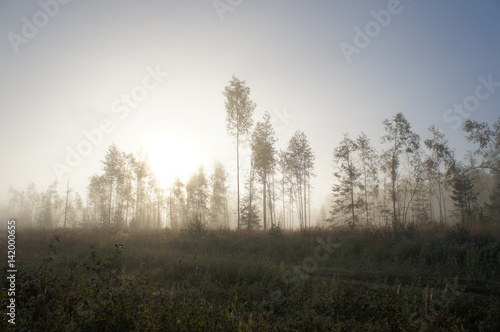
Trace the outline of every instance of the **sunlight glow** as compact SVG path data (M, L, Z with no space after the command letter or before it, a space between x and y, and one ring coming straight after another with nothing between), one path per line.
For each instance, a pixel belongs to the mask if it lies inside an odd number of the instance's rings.
M198 154L194 148L186 141L174 138L158 138L151 141L146 147L152 170L157 177L161 185L166 186L170 186L177 176L184 182L187 181L188 177L198 168L201 162Z

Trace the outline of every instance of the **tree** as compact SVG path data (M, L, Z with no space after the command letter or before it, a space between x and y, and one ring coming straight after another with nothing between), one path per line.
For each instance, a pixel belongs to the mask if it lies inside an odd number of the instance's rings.
M122 155L114 142L108 149L106 153L105 158L102 162L108 187L107 191L109 195L108 204L108 208L107 223L109 227L112 221L113 215L113 191L117 189L114 188L115 183L118 182L119 175L123 162Z
M357 150L359 155L360 170L362 178L362 188L364 192L364 202L366 222L367 226L369 223L369 203L368 194L370 190L370 184L377 191L378 174L377 169L378 162L378 158L375 149L370 145L370 141L366 134L363 131L358 137L356 141Z
M134 220L137 225L139 223L139 219L141 215L141 206L142 198L144 195L143 184L144 180L151 174L151 170L146 156L143 155L142 151L138 151L137 156L131 156L130 161L132 169L135 175L136 185L136 198L135 216Z
M354 228L357 220L355 213L356 208L361 204L355 201L355 190L361 186L360 180L361 172L356 166L355 159L355 154L358 149L356 142L349 138L349 134L344 134L344 137L339 146L334 151L334 162L336 165L336 170L333 175L338 179L338 183L332 187L332 190L335 201L335 205L332 211L332 216L337 212L346 213L350 214L351 219L346 222Z
M234 137L236 142L237 168L237 200L238 222L238 228L240 228L240 198L239 173L240 169L239 164L239 152L240 144L244 142L252 126L252 117L255 107L255 103L249 99L250 92L250 88L246 86L246 82L238 79L233 75L229 85L225 87L223 94L226 98L225 102L226 114L226 125L229 135Z
M398 230L401 222L398 218L397 203L398 205L398 184L400 177L401 154L406 153L411 153L419 149L419 136L411 130L411 126L402 113L397 113L391 121L387 119L383 121L384 129L386 133L382 138L383 143L390 142L390 148L384 152L387 156L388 163L387 167L390 174L391 182L391 193L393 220L393 230Z
M493 192L490 196L490 201L487 205L486 214L489 219L490 220L497 223L500 222L500 172L495 172L494 176L494 180L495 186L494 184Z
M39 208L40 202L40 196L38 192L34 183L31 183L28 187L26 191L26 194L28 201L29 210L28 225L32 226L35 225L35 219Z
M482 168L488 168L500 172L499 158L498 158L500 146L500 117L491 129L487 123L479 123L476 121L467 120L464 125L463 129L467 134L466 138L468 141L480 145L474 153L474 154L483 156L483 160L479 167Z
M158 185L158 181L153 173L148 177L148 181L146 183L144 199L145 209L145 227L154 227L158 228L162 226L162 217L161 217L164 204L163 194L163 190Z
M187 198L187 209L189 216L190 222L198 221L202 224L206 224L207 201L208 199L208 181L205 174L204 170L201 165L198 172L193 175L188 182L186 186Z
M474 216L478 211L477 200L478 194L475 190L474 185L469 172L464 172L464 166L460 165L457 165L451 182L452 186L452 193L450 196L459 212L462 222L468 224L472 222Z
M217 227L229 227L228 216L227 193L228 189L227 184L227 179L228 175L224 167L220 161L216 161L214 165L214 172L210 178L211 189L210 202L210 212L209 210L210 220L211 224Z
M85 214L84 205L81 197L79 193L75 191L75 195L72 202L70 206L69 217L71 222L72 221L73 222L73 226L82 225L84 222L85 218Z
M463 130L467 133L466 137L468 141L479 145L474 154L482 156L482 159L480 165L473 168L489 169L494 182L493 191L489 198L490 202L487 205L486 215L493 221L498 222L500 219L500 139L500 116L496 123L493 124L492 128L486 123L479 123L476 121L467 120L464 125ZM472 170L472 168L468 168L462 172L468 172Z
M42 204L40 212L39 225L43 227L50 228L55 226L58 227L59 208L63 203L57 191L57 186L58 184L56 179L49 187L46 192L41 194L41 200Z
M23 194L17 190L12 187L9 187L9 203L10 213L11 215L20 217L22 212L22 203L24 194Z
M106 184L106 179L104 175L98 176L100 175L95 174L90 177L90 182L88 186L88 204L92 206L93 216L91 220L93 219L93 223L103 225L107 219L108 215L108 211L106 208L108 204L109 195L107 193L108 188Z
M171 229L179 229L184 222L186 213L186 209L185 186L177 176L170 188L169 204L170 208Z
M52 209L53 211L52 196L49 190L46 193L42 193L41 196L42 207L40 213L39 222L39 226L44 227L50 228L53 227L54 222L53 220L53 216Z
M253 166L253 159L251 162L251 167L245 185L246 193L242 200L241 213L241 217L242 225L247 229L252 229L260 227L260 220L259 213L255 200L259 199L257 191L255 189L255 170Z
M267 208L266 201L266 197L270 191L267 185L269 181L269 178L273 176L275 172L276 160L276 151L274 145L277 140L274 136L274 129L271 123L270 113L266 112L263 121L257 123L252 135L251 145L253 166L262 183L263 211L263 221L264 229L267 229L267 223L266 212ZM272 217L272 209L270 209L271 215Z
M251 203L250 194L251 193L247 193L243 198L242 202L241 211L241 221L243 226L248 230L257 229L260 225L260 219L258 210L257 205Z
M67 223L68 209L68 204L70 192L71 191L69 185L69 180L68 178L66 194L65 205L65 210L64 219L63 228L65 228Z
M135 170L134 172L135 164L135 156L131 153L129 154L123 153L123 159L125 160L125 164L123 168L121 173L119 190L120 202L119 208L120 210L120 214L124 214L124 224L129 226L129 215L132 215L131 210L134 211L135 202L134 191L134 180Z
M291 175L295 192L297 199L297 212L299 216L300 228L302 229L308 226L307 224L308 216L307 218L308 207L310 203L308 200L308 190L310 194L310 177L313 176L314 164L315 157L306 135L300 131L296 131L289 141L287 149L285 153L285 160L287 172ZM309 220L310 218L310 208L309 210Z
M437 199L439 210L439 219L440 223L446 223L446 200L445 191L448 182L446 176L450 169L455 163L454 153L448 146L448 141L442 133L433 125L428 128L432 135L432 138L424 140L424 143L431 153L425 160L425 165L429 181L429 190ZM431 197L429 197L429 202L431 202Z
M279 168L281 175L280 183L282 206L282 212L281 210L283 224L286 229L288 223L288 228L292 228L292 222L293 214L291 213L293 206L293 195L292 190L293 186L291 184L292 178L290 170L288 166L287 156L286 151L281 150L278 154L278 162ZM289 210L290 212L287 219L287 205ZM286 195L288 199L288 205L286 199Z
M428 209L421 198L423 194L425 179L425 168L422 159L422 150L420 149L419 136L415 135L415 141L411 143L411 148L407 147L403 153L402 173L399 191L398 203L401 213L401 224L405 225L410 221L414 223L423 219L417 219L417 216L425 216L426 221L428 218L427 213Z
M320 227L324 226L325 222L327 222L328 219L326 213L325 206L322 204L319 215L318 214L317 221L317 226Z

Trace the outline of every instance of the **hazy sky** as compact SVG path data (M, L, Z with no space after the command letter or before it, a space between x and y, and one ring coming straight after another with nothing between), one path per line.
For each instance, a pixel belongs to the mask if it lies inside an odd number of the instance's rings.
M150 1L68 1L0 1L0 108L1 112L0 137L2 156L0 164L0 200L6 200L9 185L22 190L33 181L41 191L57 178L53 168L54 163L66 164L68 148L76 150L78 146L88 152L69 175L73 186L86 197L86 186L89 176L102 170L100 162L112 141L123 151L136 152L141 147L149 153L153 168L163 182L168 182L177 171L184 180L202 162L209 173L216 158L230 168L236 156L233 141L226 133L224 99L221 93L233 74L246 81L257 107L254 120L259 121L267 109L275 119L279 147L285 147L291 135L299 129L307 133L316 156L315 201L319 205L329 193L332 183L332 152L346 131L354 137L364 130L379 150L383 128L381 121L402 111L422 138L428 137L427 127L432 123L443 130L460 154L469 148L458 126L467 116L478 121L494 122L500 114L500 6L499 0L467 1L448 0L438 1L252 1L248 0ZM100 126L108 130L90 149L83 132L95 132ZM461 112L452 105L467 103ZM135 94L136 101L125 101L129 94Z

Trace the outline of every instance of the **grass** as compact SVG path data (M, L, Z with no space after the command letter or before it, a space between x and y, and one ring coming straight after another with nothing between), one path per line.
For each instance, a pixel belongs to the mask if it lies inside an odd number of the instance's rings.
M273 231L267 232L207 231L195 234L173 232L166 230L139 231L106 229L52 230L20 229L17 233L17 330L41 331L138 330L204 331L209 330L299 330L369 331L392 330L420 331L477 330L500 330L500 228L481 224L470 227L442 227L431 225L407 230L397 235L383 229L313 229L302 232ZM0 294L1 310L6 314L7 294L3 289ZM4 313L0 326L1 330L13 330ZM3 283L7 286L4 266L1 272Z

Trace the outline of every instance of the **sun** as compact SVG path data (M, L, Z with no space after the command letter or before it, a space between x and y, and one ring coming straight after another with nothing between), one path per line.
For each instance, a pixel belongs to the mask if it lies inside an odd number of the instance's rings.
M153 172L162 186L166 187L172 184L177 176L183 181L186 181L189 176L198 168L201 162L198 154L194 148L187 142L185 140L173 138L161 138L159 139L154 139L148 143L146 147L148 154L151 167Z

